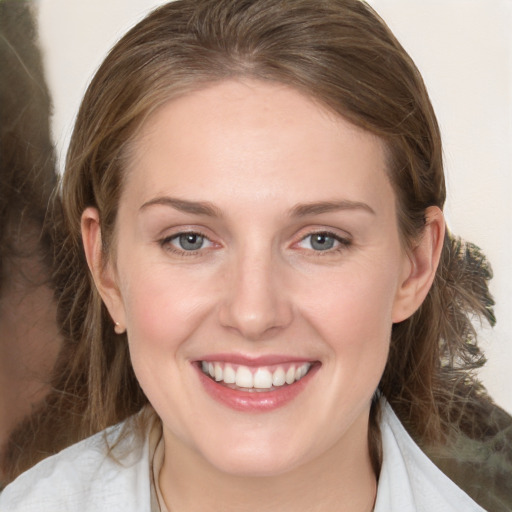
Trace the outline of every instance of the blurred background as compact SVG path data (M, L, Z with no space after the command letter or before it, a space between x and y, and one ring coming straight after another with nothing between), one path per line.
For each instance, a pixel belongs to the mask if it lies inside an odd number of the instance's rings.
M446 214L448 225L453 232L478 245L488 257L494 270L491 290L496 300L497 326L491 331L485 328L480 338L489 361L480 376L497 403L512 413L512 33L512 0L370 0L371 4L384 19L415 61L424 77L437 113L443 135L448 191ZM58 168L62 169L74 117L88 82L111 46L121 35L161 1L151 0L37 0L39 33L48 83L53 99L52 135L57 149Z

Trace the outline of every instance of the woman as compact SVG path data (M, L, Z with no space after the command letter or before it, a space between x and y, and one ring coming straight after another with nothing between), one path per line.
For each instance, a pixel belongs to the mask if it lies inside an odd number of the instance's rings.
M439 129L418 70L385 25L367 5L355 0L255 0L182 0L161 7L129 32L115 47L99 69L84 98L72 137L62 191L69 236L63 247L63 303L71 311L64 322L68 339L45 414L34 420L36 433L52 431L55 442L45 445L50 452L121 421L120 425L86 440L43 462L7 488L0 503L7 510L221 510L483 510L424 455L400 423L431 456L451 461L461 439L484 437L491 444L507 419L488 402L468 371L482 364L469 317L476 314L493 321L486 281L490 276L477 250L446 234L442 211L445 195ZM472 478L467 489L488 508L504 505L497 492L485 497ZM27 446L26 455L33 462L35 448Z

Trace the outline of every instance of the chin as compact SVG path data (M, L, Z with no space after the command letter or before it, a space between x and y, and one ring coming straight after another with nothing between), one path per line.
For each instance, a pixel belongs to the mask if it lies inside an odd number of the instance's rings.
M256 441L252 439L237 443L228 441L226 445L217 444L212 451L210 446L208 451L202 454L214 468L223 473L241 477L269 477L287 473L300 465L299 450L285 443L266 440Z
M273 477L287 473L291 471L297 467L297 461L293 460L276 457L275 454L263 457L260 453L258 456L247 456L242 458L238 457L231 457L216 461L209 461L215 465L217 470L223 473L242 478L254 478Z

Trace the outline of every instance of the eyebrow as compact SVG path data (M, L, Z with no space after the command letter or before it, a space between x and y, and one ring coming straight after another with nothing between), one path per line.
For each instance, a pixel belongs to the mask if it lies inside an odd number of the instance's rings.
M339 201L327 201L297 204L289 212L291 217L302 217L310 215L317 215L330 212L344 210L362 210L375 215L375 211L367 204L362 202L345 200ZM139 210L144 210L150 206L157 205L169 206L181 212L220 218L222 214L218 208L209 202L197 201L192 201L165 196L161 196L153 199L143 204Z
M212 204L208 202L194 201L184 200L166 196L158 197L143 204L140 208L141 211L151 206L158 205L168 206L185 213L215 217L222 217L220 210Z
M375 211L367 204L362 202L346 200L339 201L328 201L308 203L295 205L290 211L291 216L298 217L302 217L310 215L318 215L320 214L343 210L361 210L366 211L372 215L376 215Z

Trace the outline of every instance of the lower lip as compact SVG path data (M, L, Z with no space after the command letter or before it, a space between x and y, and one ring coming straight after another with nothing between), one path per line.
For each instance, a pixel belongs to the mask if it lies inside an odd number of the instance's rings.
M238 411L251 412L263 412L275 410L287 404L296 398L306 387L318 369L319 365L313 365L306 376L290 385L285 385L270 391L259 391L247 392L229 388L218 383L204 374L200 368L196 366L200 380L207 393L216 401L233 409Z

